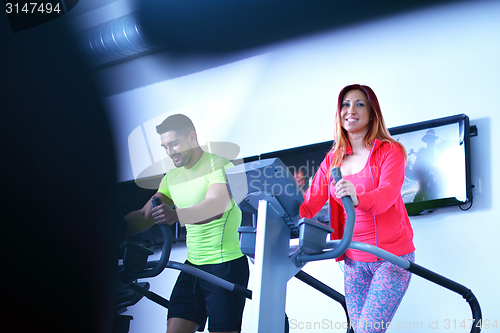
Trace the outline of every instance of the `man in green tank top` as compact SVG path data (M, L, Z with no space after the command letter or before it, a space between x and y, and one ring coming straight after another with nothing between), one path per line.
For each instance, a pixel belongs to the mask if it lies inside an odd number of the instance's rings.
M173 224L178 222L186 226L187 234L186 241L188 252L186 263L244 287L247 287L249 275L248 261L240 250L237 230L241 222L241 211L230 195L225 178L225 170L233 166L229 160L203 151L198 143L196 131L190 119L184 115L177 114L168 117L156 128L166 152L172 159L176 168L169 171L161 181L158 191L144 206L141 210L131 212L125 217L128 222L127 234L135 234L155 224ZM181 272L172 292L168 310L167 333L203 331L208 316L210 332L240 332L245 298L185 273ZM151 202L154 197L160 198L162 204L154 208Z

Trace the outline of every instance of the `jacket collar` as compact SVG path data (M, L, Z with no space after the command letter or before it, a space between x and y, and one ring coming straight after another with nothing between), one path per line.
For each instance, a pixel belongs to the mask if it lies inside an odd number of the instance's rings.
M379 148L382 144L382 141L381 141L377 139L376 138L373 142L373 146L372 150L374 151Z
M350 144L349 140L347 140L347 144L346 149L344 155L344 156L347 155L352 155L352 152L353 154L352 148Z

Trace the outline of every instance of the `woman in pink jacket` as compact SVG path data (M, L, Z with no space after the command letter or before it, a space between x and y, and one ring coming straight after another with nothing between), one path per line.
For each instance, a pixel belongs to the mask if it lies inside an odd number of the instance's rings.
M311 218L329 201L330 226L336 231L332 234L332 239L340 239L344 230L345 214L340 198L350 196L355 206L356 218L353 240L371 244L408 260L414 261L413 231L401 196L406 158L405 148L391 137L385 125L377 97L370 87L361 85L351 85L342 89L339 94L333 148L326 156L314 177L311 185L304 195L305 200L300 209L300 216ZM356 333L369 332L384 332L391 327L391 321L409 285L410 273L399 267L365 252L349 249L338 260L345 260L345 286L346 302L351 324ZM337 183L332 179L330 170L335 166L339 166L344 178Z

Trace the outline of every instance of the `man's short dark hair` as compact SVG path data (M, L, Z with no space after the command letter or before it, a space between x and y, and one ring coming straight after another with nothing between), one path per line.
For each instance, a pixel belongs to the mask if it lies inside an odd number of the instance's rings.
M176 114L168 117L159 125L155 127L158 134L162 134L170 131L174 131L178 134L185 136L189 135L190 132L196 132L194 125L190 119L186 116L182 114Z

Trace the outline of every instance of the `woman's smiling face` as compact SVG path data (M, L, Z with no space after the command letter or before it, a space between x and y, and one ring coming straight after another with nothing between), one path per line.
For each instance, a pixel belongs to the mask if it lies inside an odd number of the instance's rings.
M342 127L350 134L362 133L366 134L368 132L371 115L370 105L367 97L365 93L359 90L351 90L345 94L342 104L341 112L340 113Z

